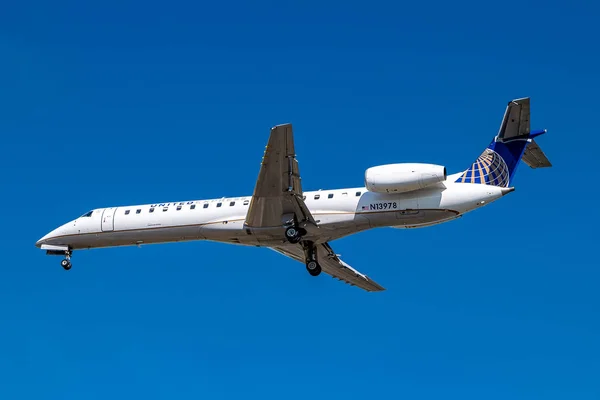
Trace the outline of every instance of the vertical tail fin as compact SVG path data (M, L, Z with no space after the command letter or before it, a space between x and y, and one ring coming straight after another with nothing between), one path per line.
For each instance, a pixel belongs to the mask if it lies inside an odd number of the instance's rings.
M455 181L461 183L473 183L507 187L511 185L518 165L521 159L532 168L549 167L550 163L533 138L543 134L546 130L530 132L530 98L515 99L508 103L498 134L474 163Z

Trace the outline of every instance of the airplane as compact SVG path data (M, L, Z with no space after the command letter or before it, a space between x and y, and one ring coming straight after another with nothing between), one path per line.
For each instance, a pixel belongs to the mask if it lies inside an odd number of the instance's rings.
M534 139L547 130L530 131L530 97L509 101L499 131L488 146L468 169L448 176L445 166L421 163L405 163L381 165L368 168L365 172L363 187L303 192L294 145L292 124L273 126L263 157L253 194L248 196L112 207L94 209L46 234L35 245L50 255L65 256L60 265L66 270L71 269L71 257L74 250L198 240L204 240L251 246L266 247L305 264L310 275L316 276L323 272L348 284L370 291L383 291L383 287L345 262L332 249L330 242L358 232L380 227L405 228L426 227L454 220L469 212L485 206L514 191L513 182L516 170L521 160L531 168L551 167L551 163Z

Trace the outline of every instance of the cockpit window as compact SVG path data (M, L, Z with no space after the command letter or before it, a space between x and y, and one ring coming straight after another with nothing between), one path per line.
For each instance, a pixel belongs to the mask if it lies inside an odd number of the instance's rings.
M89 212L81 216L81 218L86 217L91 217L91 216L93 212L94 211L89 211Z

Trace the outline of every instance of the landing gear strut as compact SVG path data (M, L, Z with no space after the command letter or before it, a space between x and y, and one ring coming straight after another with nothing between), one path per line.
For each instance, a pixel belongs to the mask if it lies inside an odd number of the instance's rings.
M66 270L70 270L72 266L70 259L71 259L72 252L69 250L65 252L65 259L61 260L61 266Z
M304 248L306 260L306 268L311 276L318 276L321 272L321 267L318 262L317 257L317 250L312 242L306 242Z

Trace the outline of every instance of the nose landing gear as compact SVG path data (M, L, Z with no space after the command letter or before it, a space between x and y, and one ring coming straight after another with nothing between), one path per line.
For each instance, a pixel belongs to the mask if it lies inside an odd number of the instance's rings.
M71 262L72 250L69 246L63 245L50 245L42 244L41 247L44 251L45 249L47 255L58 256L62 256L66 257L61 261L61 266L66 270L70 270L72 266Z
M67 259L63 259L61 262L61 266L66 270L70 270L72 266L71 262Z
M68 250L64 252L65 256L65 259L61 260L61 266L62 266L64 270L70 270L72 266L70 259L71 259L72 251L70 250Z

